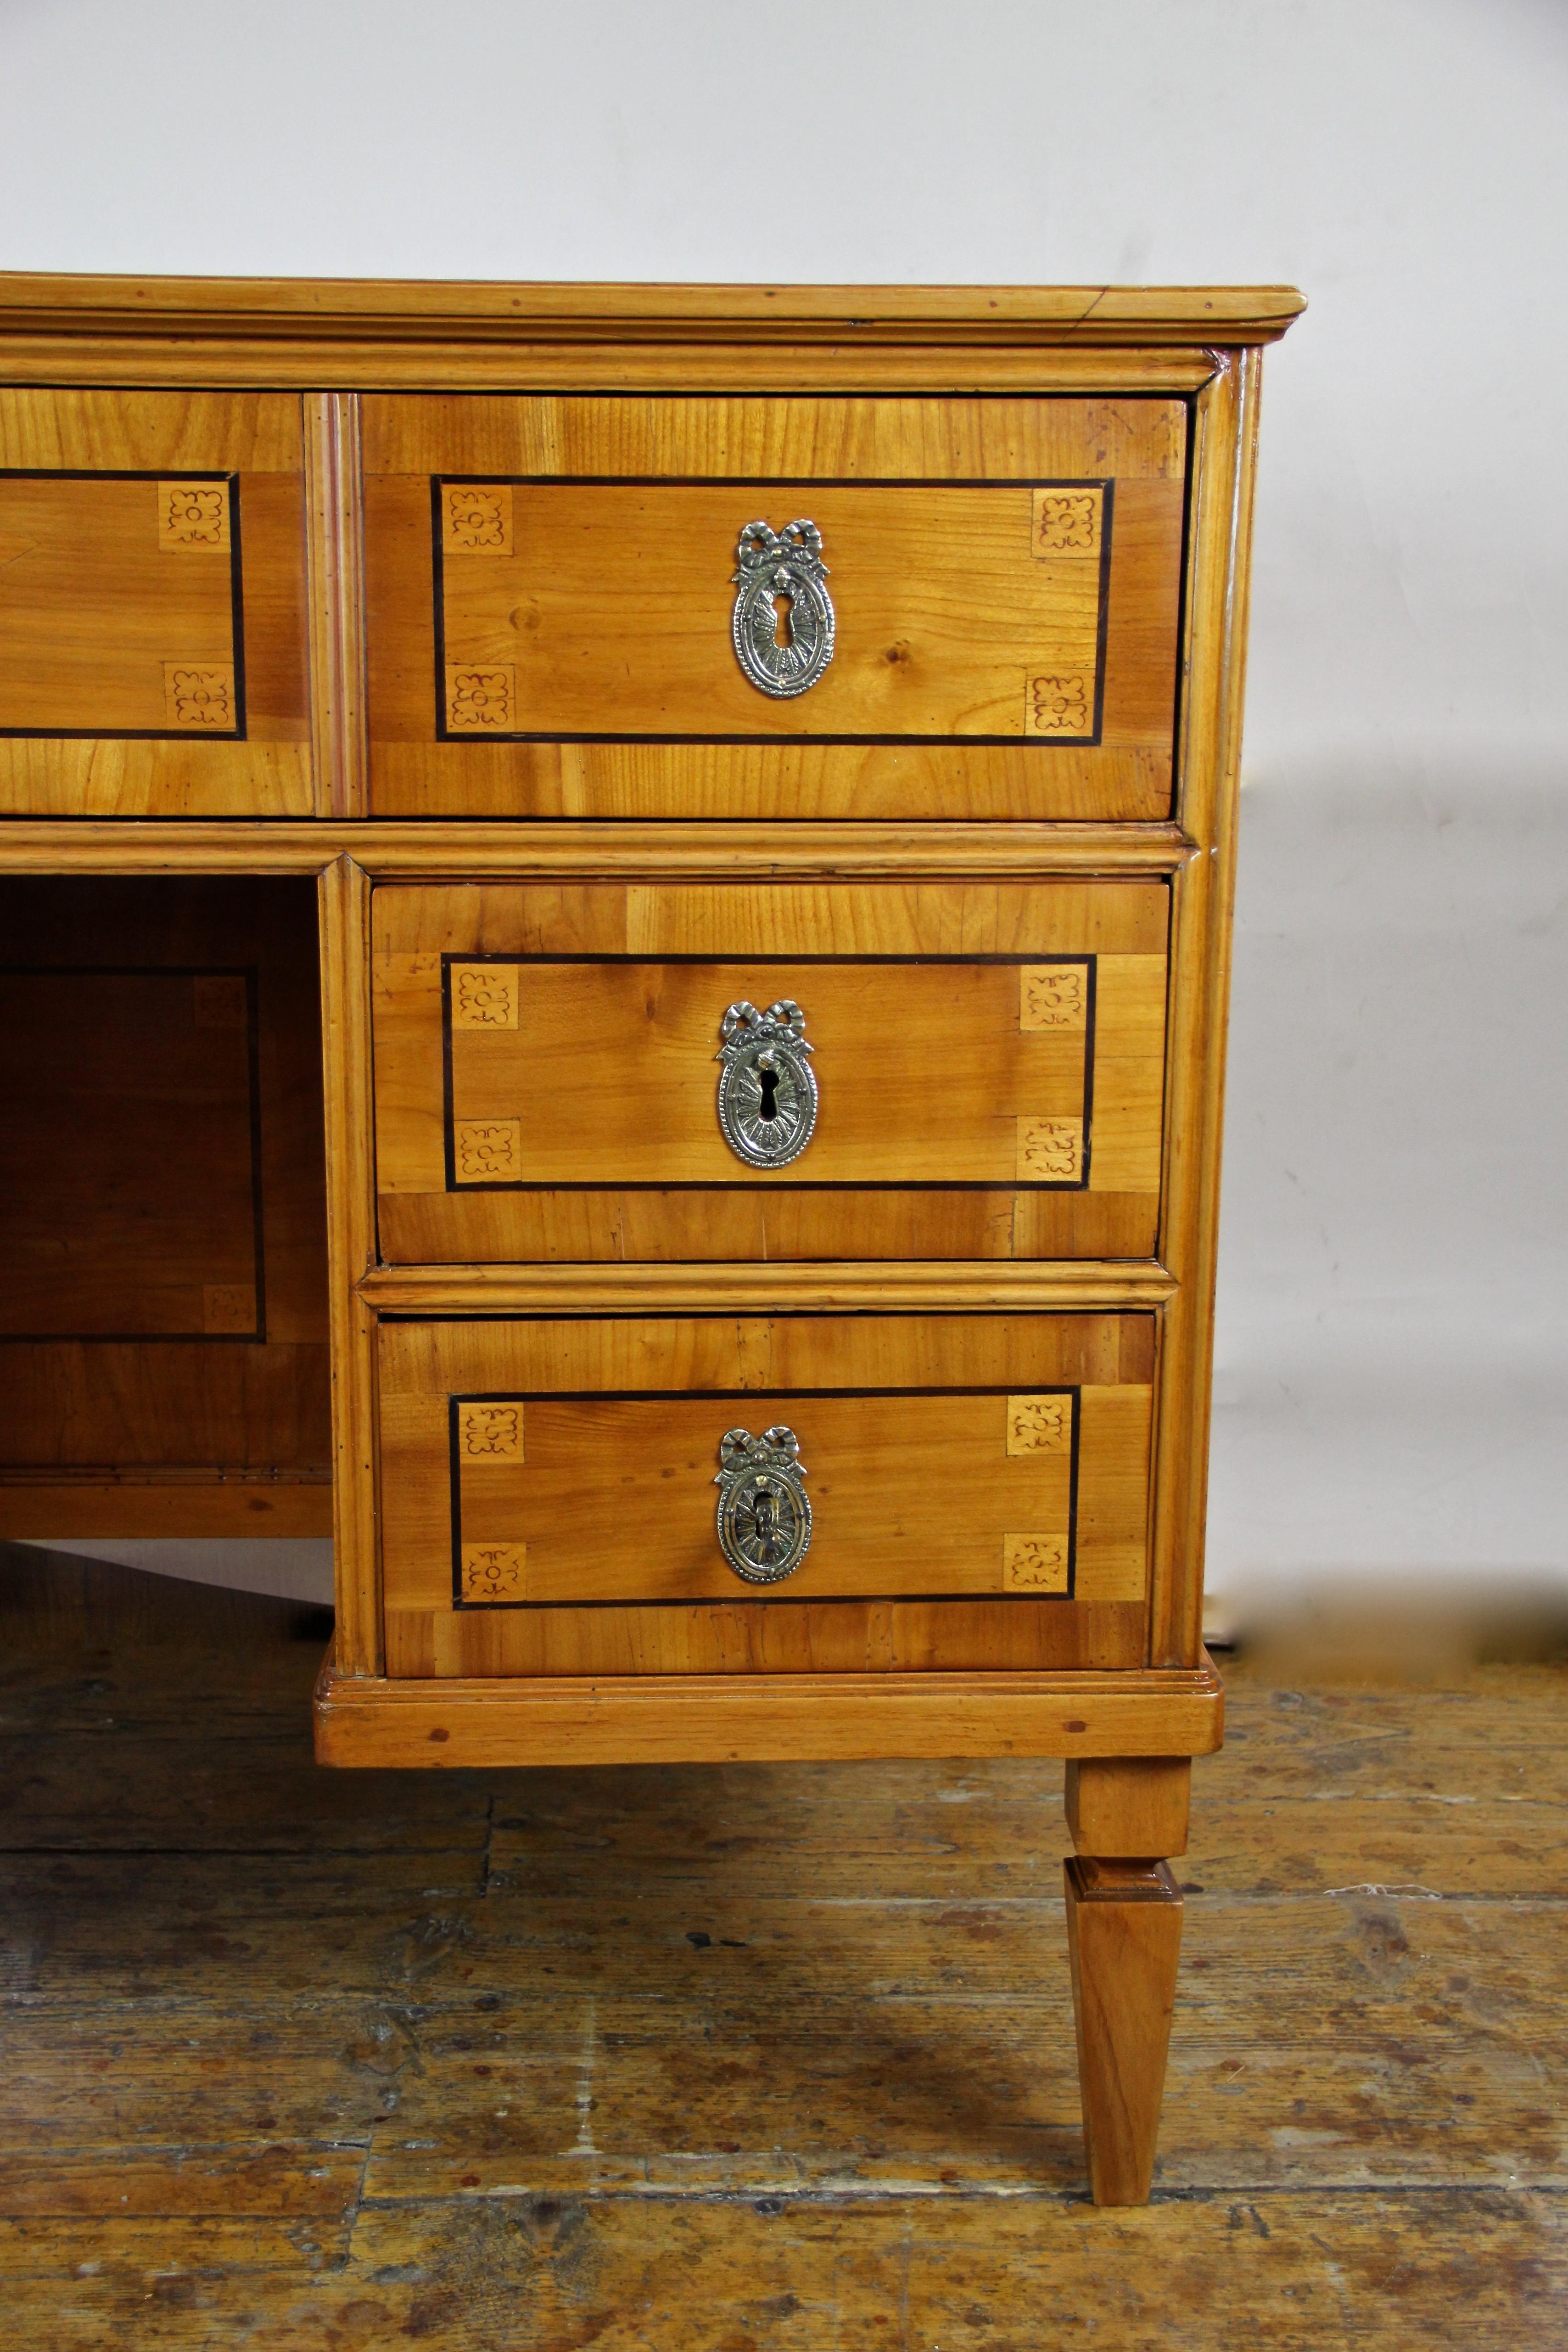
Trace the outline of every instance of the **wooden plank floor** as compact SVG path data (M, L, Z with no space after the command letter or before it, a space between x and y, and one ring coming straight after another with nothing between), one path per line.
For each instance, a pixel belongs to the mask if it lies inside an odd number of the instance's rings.
M306 1706L327 1628L318 1613L8 1548L1 1558L0 2345L41 2352L243 2347L250 2352L374 2352L405 2341L489 2352L1037 2352L1037 2347L1563 2347L1567 2344L1568 1675L1547 1666L1477 1669L1443 1691L1272 1688L1235 1672L1227 1751L1199 1770L1184 1965L1155 2200L1147 2210L1099 2215L1085 2202L1061 1892L1061 1768L1011 1763L328 1775L311 1765Z

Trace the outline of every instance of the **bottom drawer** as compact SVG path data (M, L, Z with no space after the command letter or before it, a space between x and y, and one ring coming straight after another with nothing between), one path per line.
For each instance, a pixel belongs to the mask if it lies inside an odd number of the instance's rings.
M1143 1313L385 1321L380 1329L381 1472L387 1674L397 1676L831 1671L1138 1666L1145 1659L1154 1318Z

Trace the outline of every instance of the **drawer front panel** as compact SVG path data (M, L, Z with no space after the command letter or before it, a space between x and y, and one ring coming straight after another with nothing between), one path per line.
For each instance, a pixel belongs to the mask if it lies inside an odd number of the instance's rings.
M398 1675L605 1672L1134 1664L1143 1659L1153 1338L1147 1315L387 1322L379 1337L388 1670ZM805 1554L779 1583L747 1582L726 1559L716 1528L723 1437L792 1430L811 1525Z
M382 1254L392 1263L649 1258L1147 1255L1155 1249L1159 1201L1168 890L1163 882L1064 882L1023 886L779 886L386 887L374 898L376 1085ZM722 1027L728 1007L797 1003L820 1101L810 1139L787 1166L752 1166L726 1140L718 1113Z
M308 815L312 808L306 651L304 455L299 400L282 395L14 391L0 393L0 810L44 815Z
M663 816L1153 817L1168 814L1186 466L1186 408L1166 398L940 401L469 398L373 397L364 404L372 803L377 813ZM736 610L740 534L759 518L775 532L805 519L819 530L835 625L831 659L806 689L777 697L751 682L737 655ZM775 645L809 646L805 609L769 595Z

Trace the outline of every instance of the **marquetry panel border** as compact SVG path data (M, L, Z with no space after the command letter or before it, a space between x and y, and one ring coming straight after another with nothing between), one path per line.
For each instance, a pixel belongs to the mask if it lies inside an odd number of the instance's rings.
M1003 1180L816 1181L789 1174L773 1178L773 1187L806 1192L1089 1192L1096 1049L1096 953L928 954L897 956L826 954L727 956L720 954L530 954L526 952L448 950L441 956L443 1112L445 1189L448 1193L555 1192L561 1189L560 1178L529 1181L497 1174L464 1174L463 1159L499 1165L522 1144L520 1123L514 1119L458 1120L455 1109L454 1029L470 1026L454 1016L452 972L489 965L515 970L531 965L709 964L743 960L748 967L912 965L1011 966L1019 970L1021 1000L1025 973L1047 967L1079 967L1084 973L1082 1015L1083 1060L1080 1118L1075 1121L1019 1118L1018 1175ZM1071 1127L1071 1171L1064 1174L1026 1174L1026 1130ZM758 1190L758 1179L617 1181L612 1185L572 1184L573 1192L748 1192ZM1039 1157L1049 1140L1031 1136L1027 1146ZM517 1028L518 1015L515 1004L507 1023L492 1024ZM463 1130L473 1138L465 1153Z
M1012 1456L1036 1449L1017 1442L1018 1406L1026 1401L1008 1386L941 1384L934 1388L848 1386L792 1388L785 1391L727 1389L464 1391L448 1397L448 1439L453 1612L594 1610L691 1610L704 1605L701 1598L687 1594L643 1599L622 1595L601 1601L475 1598L469 1589L478 1572L462 1529L462 1473L465 1416L475 1407L515 1406L521 1423L529 1405L565 1403L589 1406L651 1402L724 1402L775 1397L788 1402L878 1398L998 1397L1003 1407L1002 1454ZM934 1592L928 1590L876 1593L741 1589L723 1605L762 1610L790 1606L892 1605L905 1601L941 1607L1073 1601L1076 1597L1077 1531L1082 1412L1080 1383L1046 1386L1029 1392L1028 1402L1059 1397L1066 1400L1070 1420L1067 1528L1051 1531L1065 1539L1063 1580L1047 1591L1007 1583L993 1591ZM517 1555L503 1565L522 1581L527 1546L520 1543L488 1545L487 1549ZM1004 1548L1030 1538L1009 1534L1003 1539Z
M232 663L214 666L189 660L163 661L164 698L171 722L162 729L136 729L0 726L0 740L55 741L209 741L233 743L247 741L239 474L209 469L187 472L163 467L132 469L0 467L0 479L89 482L131 481L155 483L159 492L157 524L158 544L162 552L221 553L226 557L230 582ZM164 495L186 484L226 492L221 536L213 551L172 534L164 509ZM203 699L215 690L223 693L230 723L219 726L194 719L186 724L173 723L173 713L183 701ZM185 695L175 683L174 673L183 673L193 681Z
M1114 478L916 476L811 476L474 475L448 473L431 476L431 535L434 583L434 737L438 743L698 744L718 746L901 746L952 749L1101 748L1110 612ZM1033 494L1029 552L1039 562L1078 560L1078 551L1040 545L1044 493L1090 493L1098 502L1092 559L1099 572L1094 671L1042 675L1026 682L1026 722L1021 735L756 730L744 734L643 730L637 732L530 730L518 727L514 665L455 665L447 660L444 556L456 549L449 527L448 491L470 488L507 493L506 548L479 551L509 552L511 533L510 492L513 488L709 489L727 487L761 498L766 492L809 493L831 489L900 489L937 494L952 490L1030 491ZM461 707L466 723L453 723L453 710Z

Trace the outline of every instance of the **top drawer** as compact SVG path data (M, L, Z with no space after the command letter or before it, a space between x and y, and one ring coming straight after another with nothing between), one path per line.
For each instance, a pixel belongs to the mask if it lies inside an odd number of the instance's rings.
M304 456L299 397L287 394L12 389L0 392L0 814L52 816L308 816L312 812L306 638Z
M364 401L365 541L372 811L381 815L1156 819L1169 814L1187 441L1186 404L1170 398L528 397L383 395ZM787 526L815 525L834 623L830 660L821 598L801 582ZM785 543L752 541L756 586L737 621L741 534L760 520Z

